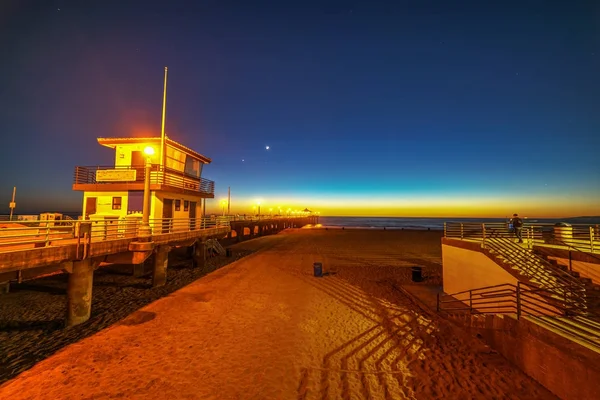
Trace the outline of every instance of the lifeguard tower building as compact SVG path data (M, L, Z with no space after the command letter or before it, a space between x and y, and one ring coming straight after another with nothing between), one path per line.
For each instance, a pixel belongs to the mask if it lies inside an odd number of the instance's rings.
M83 191L83 205L82 218L96 220L101 219L108 220L133 219L142 217L146 171L149 170L149 219L194 219L202 216L202 199L214 198L214 182L201 177L203 164L211 163L210 159L169 138L153 138L97 138L98 144L115 150L115 159L114 166L79 166L75 168L73 190Z

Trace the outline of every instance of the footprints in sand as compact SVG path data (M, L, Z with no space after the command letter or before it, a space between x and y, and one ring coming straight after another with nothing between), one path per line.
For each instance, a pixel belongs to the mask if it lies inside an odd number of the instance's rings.
M426 315L402 295L395 304L385 300L374 298L340 278L330 278L326 285L312 279L313 284L354 311L367 322L368 327L350 340L328 352L323 358L321 365L307 366L301 370L298 386L298 399L403 399L526 398L544 398L545 393L541 393L536 385L532 385L529 378L513 367L503 358L475 339L434 315Z

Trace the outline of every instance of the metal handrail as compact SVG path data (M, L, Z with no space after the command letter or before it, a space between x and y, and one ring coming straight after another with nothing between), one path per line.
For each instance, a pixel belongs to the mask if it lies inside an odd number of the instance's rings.
M437 294L437 311L467 311L471 314L499 314L507 313L499 309L509 308L517 314L517 318L523 315L568 316L598 317L598 314L585 307L578 306L572 303L548 295L546 289L540 289L522 282L515 284L503 284L490 286L449 294ZM464 307L450 306L445 306L454 303L462 303ZM500 303L510 303L507 305L497 305ZM485 306L493 303L497 306ZM502 288L500 292L497 288ZM488 309L493 311L486 312Z
M551 223L529 223L524 220L523 231L523 238L530 247L537 243L545 243L555 241L561 241L566 244L577 245L581 248L585 248L589 246L589 250L592 252L600 250L600 229L599 225L580 224L573 224L568 227L557 227ZM503 235L507 237L514 237L514 233L509 228L509 224L502 222L487 222L483 223L473 222L457 222L449 221L444 223L444 237L477 240L485 240L486 231L495 230ZM560 239L557 240L557 234Z
M566 247L576 250L578 252L585 254L588 256L597 260L600 261L600 257L589 253L576 246L574 246L563 241L555 239L555 241Z
M492 236L486 241L484 246L494 251L500 255L509 263L518 269L523 275L536 280L538 285L542 288L554 293L556 296L560 296L570 303L576 303L582 307L586 307L586 289L584 284L578 279L536 255L523 248L509 239L503 238L496 238Z
M90 184L99 185L119 183L136 183L141 184L144 182L146 171L144 166L131 166L127 165L121 166L76 166L74 170L74 178L73 183L77 185L82 184ZM215 182L201 177L197 177L187 173L170 168L157 165L150 166L150 183L170 186L194 191L214 195L214 190ZM131 181L123 180L110 181L106 182L96 180L96 172L102 170L126 170L135 171L135 180Z
M11 251L10 247L42 244L46 246L60 245L67 242L82 237L83 232L87 232L87 238L91 241L115 240L125 238L131 238L139 236L141 225L141 215L137 219L128 215L128 219L119 217L103 219L42 221L38 220L32 221L13 221L5 223L8 227L0 228L0 249ZM236 221L235 217L220 217L213 218L156 218L148 220L152 235L180 233L219 227L230 227L231 221ZM293 217L281 217L269 219L286 219L303 218L300 216ZM249 220L252 221L265 221L265 217Z

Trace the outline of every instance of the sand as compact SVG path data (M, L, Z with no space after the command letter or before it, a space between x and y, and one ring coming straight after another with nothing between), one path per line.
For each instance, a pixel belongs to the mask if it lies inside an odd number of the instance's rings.
M426 285L439 280L441 250L438 232L320 230L290 230L237 245L259 251L208 275L136 312L119 323L66 348L0 387L0 398L21 399L93 399L116 398L139 399L388 399L554 399L551 394L482 343L412 301L401 289L410 274L407 268L419 261L428 268ZM318 279L312 276L313 261L321 261L329 275Z

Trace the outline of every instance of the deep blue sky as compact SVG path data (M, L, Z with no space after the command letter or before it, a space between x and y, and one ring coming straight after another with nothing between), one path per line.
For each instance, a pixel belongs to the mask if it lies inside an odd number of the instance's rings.
M95 137L159 135L164 65L169 67L167 135L214 159L202 175L217 182L217 198L223 198L231 185L234 209L243 213L257 197L270 206L310 206L331 214L380 214L411 215L470 214L462 209L472 207L491 216L522 210L542 216L600 213L600 2L594 1L254 1L131 1L124 5L108 1L3 1L0 7L0 126L3 142L0 164L0 211L6 211L14 184L20 211L80 210L81 193L70 191L74 165L107 165L113 161L112 152L98 145Z

